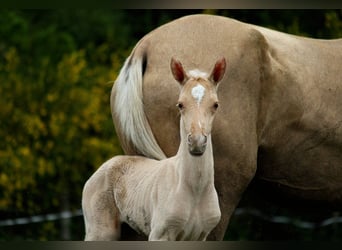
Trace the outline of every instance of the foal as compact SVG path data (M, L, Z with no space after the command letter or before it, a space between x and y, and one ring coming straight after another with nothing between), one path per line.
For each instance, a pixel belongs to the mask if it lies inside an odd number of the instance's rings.
M177 106L180 111L180 132L181 141L178 152L174 157L159 161L139 156L117 156L104 163L90 178L84 186L82 201L86 232L85 240L119 240L121 223L125 222L138 232L148 235L150 240L205 240L210 231L218 224L221 216L217 195L214 185L214 167L211 136L212 123L218 106L217 87L225 72L226 65L225 58L217 61L210 75L196 70L185 72L180 62L174 59L171 60L171 70L174 77L180 84L181 90Z

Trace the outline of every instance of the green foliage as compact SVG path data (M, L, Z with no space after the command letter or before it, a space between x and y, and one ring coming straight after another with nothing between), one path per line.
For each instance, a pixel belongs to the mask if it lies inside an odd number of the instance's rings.
M122 152L115 135L110 113L109 102L110 91L124 57L128 50L121 46L121 51L113 50L111 45L103 39L96 47L91 38L89 44L84 40L84 48L78 48L80 43L70 31L56 32L60 27L55 22L48 25L44 22L34 25L33 21L39 17L39 13L1 11L0 16L1 36L9 38L0 42L0 83L0 137L2 142L0 146L0 218L25 216L63 210L63 196L68 193L70 210L80 208L81 192L85 181L103 161Z
M326 13L325 16L325 25L327 28L328 34L333 37L340 38L342 37L342 10L338 11L340 12L331 11Z
M141 37L158 26L168 21L184 15L203 12L199 10L103 10L0 10L0 191L0 220L47 213L53 213L67 209L80 209L81 193L84 183L99 165L109 158L122 152L114 131L109 106L109 98L112 85L124 60L132 48ZM290 33L329 38L342 36L341 11L259 11L237 10L206 10L207 13L225 15L245 21L279 29ZM59 239L61 228L57 222L47 222L33 225L32 230L19 226L8 228L0 228L0 239L33 239L44 240ZM83 234L82 219L78 217L72 228L81 231L71 236L80 240ZM248 238L248 230L238 226L234 229L245 230Z

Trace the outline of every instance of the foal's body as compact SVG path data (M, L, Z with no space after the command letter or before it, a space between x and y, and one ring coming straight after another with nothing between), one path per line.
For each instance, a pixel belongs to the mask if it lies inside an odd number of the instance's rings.
M214 185L214 164L211 140L211 126L218 104L216 90L218 82L222 79L225 69L225 59L216 63L210 78L187 75L179 62L172 60L171 66L174 77L181 85L181 92L178 104L181 113L180 130L181 140L178 153L173 157L159 161L138 156L117 156L104 163L85 184L82 202L86 228L86 240L104 240L119 239L121 222L125 222L137 231L149 236L149 240L205 240L210 231L218 224L221 216L217 195Z
M88 203L93 209L89 212L85 209L85 215L90 223L96 226L87 231L86 240L105 240L118 239L120 230L120 222L125 222L137 231L149 236L149 240L205 240L207 235L219 221L220 213L218 202L213 180L213 168L209 169L191 168L188 174L195 176L198 183L191 183L194 177L180 176L182 171L178 168L183 166L177 164L179 160L179 154L174 157L160 161L137 156L117 156L104 163L88 182L87 185L91 190L85 192L91 193ZM196 164L203 157L189 157L190 165ZM183 181L184 178L188 179L189 183ZM198 167L204 164L199 162Z

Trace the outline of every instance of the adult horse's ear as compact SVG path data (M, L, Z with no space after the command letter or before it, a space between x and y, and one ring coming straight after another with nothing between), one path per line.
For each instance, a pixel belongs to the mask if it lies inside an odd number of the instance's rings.
M171 58L171 65L170 63L172 73L174 78L182 85L186 82L187 76L181 63L177 60L173 58Z
M224 57L220 59L216 62L216 63L209 78L213 83L218 84L222 79L225 73L226 67L226 61Z

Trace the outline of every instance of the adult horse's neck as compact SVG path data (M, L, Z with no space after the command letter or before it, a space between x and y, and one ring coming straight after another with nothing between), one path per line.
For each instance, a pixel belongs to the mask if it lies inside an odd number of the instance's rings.
M207 144L205 152L200 156L195 156L191 155L188 148L187 135L183 126L183 122L181 117L180 128L180 133L181 139L180 146L178 152L176 156L176 166L178 173L180 184L186 188L188 187L191 192L202 193L206 190L209 185L213 185L214 179L214 165L212 145L211 139L211 135L209 133L207 140Z

